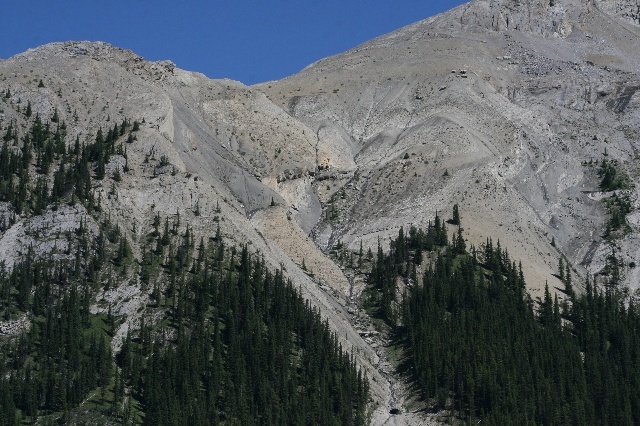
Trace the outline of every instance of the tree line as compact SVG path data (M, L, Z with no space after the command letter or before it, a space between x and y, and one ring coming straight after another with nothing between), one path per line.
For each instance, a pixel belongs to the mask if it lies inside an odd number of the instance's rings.
M547 285L541 300L535 302L528 296L521 266L510 259L506 250L490 239L479 249L467 250L457 235L450 242L433 238L442 227L442 222L438 218L424 231L412 228L407 237L401 229L386 255L380 249L369 280L378 308L392 326L410 358L410 371L422 395L433 410L449 409L462 421L471 424L573 424L640 424L640 313L636 303L625 298L620 289L605 282L600 286L589 280L584 284L587 291L579 295L573 291L570 274L563 273L564 301L552 295ZM401 279L409 288L404 295L390 295ZM422 276L416 276L416 265L424 261Z
M30 247L12 267L0 263L0 314L4 320L25 319L27 327L14 336L0 336L0 426L27 423L92 422L96 417L123 424L175 425L260 424L330 424L361 425L366 423L369 381L317 311L285 276L285 270L271 270L260 255L252 255L246 246L239 249L224 243L219 232L198 241L190 225L155 215L151 232L140 238L141 256L135 259L128 235L102 213L93 191L103 184L112 155L121 155L126 158L126 144L134 142L139 123L127 120L99 129L89 143L68 139L65 123L57 113L46 122L27 108L27 131L20 136L15 122L6 126L0 152L0 200L9 207L1 225L0 232L12 226L16 216L34 217L63 203L83 203L88 212L75 229L58 235L60 247L43 254ZM140 328L130 328L119 351L112 353L112 339L127 314L117 314L95 299L99 292L119 287L124 282L138 286L142 296L149 299ZM120 170L112 174L113 185L119 184ZM97 232L86 225L89 219L98 224Z

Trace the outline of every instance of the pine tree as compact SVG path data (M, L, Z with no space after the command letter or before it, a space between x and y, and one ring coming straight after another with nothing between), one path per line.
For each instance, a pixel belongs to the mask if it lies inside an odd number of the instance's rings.
M459 226L461 222L460 221L460 217L458 204L456 202L453 207L453 212L451 222L451 224Z
M462 229L459 225L458 228L456 242L455 246L458 254L462 254L466 253L466 244L464 238L462 234Z
M570 262L566 262L566 270L564 282L565 282L565 291L571 298L574 294L572 283L571 269L569 263Z

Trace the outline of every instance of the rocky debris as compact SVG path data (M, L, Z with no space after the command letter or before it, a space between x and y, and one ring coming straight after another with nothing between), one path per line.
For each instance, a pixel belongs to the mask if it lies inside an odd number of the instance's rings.
M596 3L601 10L611 13L624 19L636 25L640 25L640 3L636 0L597 0Z
M521 67L523 72L526 74L538 77L548 75L553 72L558 73L563 69L559 66L555 65L550 59L538 56L529 55L522 58L520 62Z
M0 321L0 335L7 336L12 336L17 335L25 331L27 331L31 323L27 315L26 314L15 320Z
M285 182L285 181L299 179L310 174L309 170L304 170L300 167L293 169L286 169L280 174L276 178L278 183Z
M88 232L94 235L97 234L98 225L82 205L77 204L73 206L62 205L55 209L51 208L47 210L41 215L26 219L17 218L14 224L0 234L0 261L4 261L6 267L10 270L17 261L31 249L37 254L47 253L51 255L52 259L71 259L72 255L68 249L67 234L75 232L82 221Z

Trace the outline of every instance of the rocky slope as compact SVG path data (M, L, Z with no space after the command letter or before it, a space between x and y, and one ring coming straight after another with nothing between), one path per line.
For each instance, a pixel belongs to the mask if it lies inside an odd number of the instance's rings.
M343 347L353 352L367 371L372 383L372 396L384 414L390 393L389 383L378 369L379 356L353 325L347 311L349 284L340 269L317 249L307 234L321 213L318 199L298 198L298 187L308 185L315 174L317 157L339 158L340 153L318 145L311 130L275 105L262 93L232 81L212 81L202 75L177 69L170 61L150 63L131 52L102 43L70 42L46 45L23 53L0 63L0 91L4 94L0 117L3 131L11 125L22 138L36 114L47 122L57 113L59 122L67 123L67 142L93 143L99 128L104 130L126 118L141 123L134 142L126 144L128 171L124 172L125 158L115 155L106 167L107 179L93 182L94 197L101 206L102 216L121 229L127 237L137 261L141 261L144 236L151 233L155 216L190 226L198 237L210 238L219 231L222 237L236 245L248 244L252 252L259 253L274 268L282 268L306 297L318 306L341 340ZM81 205L52 207L40 215L22 214L0 237L0 255L9 269L31 246L40 254L65 255L65 234L77 229L82 220L90 232L97 236L98 220ZM118 349L129 328L138 327L146 305L150 302L148 291L143 291L138 276L118 278L118 285L100 292L92 309L99 313L111 306L114 314L126 318L114 337L114 349ZM3 322L2 329L15 334L28 326L28 321ZM123 179L117 183L113 177L118 169ZM300 268L304 260L314 274ZM30 119L25 113L28 104L32 112ZM2 213L6 224L11 215Z
M636 3L558 1L552 2L476 1L381 37L345 53L319 61L293 77L259 86L273 101L314 129L320 143L347 145L353 164L333 164L336 186L347 195L338 202L339 219L320 223L313 231L318 245L326 248L340 239L354 249L362 241L369 246L396 233L400 225L423 224L437 211L448 211L453 203L460 203L470 242L477 244L489 236L499 237L515 258L523 259L525 273L533 291L541 289L547 279L556 286L553 276L559 256L566 255L581 274L598 272L611 245L601 240L605 211L592 193L598 190L598 176L582 163L615 157L635 180L638 116L639 51L640 31L630 11ZM627 264L638 256L634 231L617 244ZM318 194L328 204L327 185L320 184ZM637 284L633 269L627 275L627 283Z
M613 241L602 238L607 215L598 187L599 179L590 160L615 159L634 183L640 178L637 167L640 138L640 27L637 1L575 1L529 2L476 0L441 15L417 23L315 64L289 78L252 87L181 70L168 61L150 63L133 53L102 43L76 42L49 44L0 62L0 93L11 92L0 110L0 130L12 123L24 132L26 124L23 111L27 102L40 117L52 117L56 111L68 125L68 140L90 141L100 126L127 118L142 123L135 142L127 146L129 171L117 182L94 183L105 213L125 231L137 258L141 257L140 237L150 231L154 216L181 218L200 235L209 236L219 227L224 236L261 253L272 266L282 266L307 297L319 306L346 346L354 351L372 379L374 402L373 424L424 424L424 415L405 411L390 417L389 410L410 399L392 373L393 364L357 308L364 281L344 273L328 254L340 241L353 251L384 245L402 227L425 225L437 211L448 217L452 204L459 203L467 240L477 245L492 237L508 248L511 257L521 261L532 293L536 295L546 282L560 287L554 275L560 256L566 256L580 276L601 272L613 248L624 263L623 277L633 290L640 284L639 271L628 265L640 262L640 215L629 214L630 232ZM33 217L21 217L0 236L0 256L9 265L32 244L42 254L58 248L64 232L90 216L79 205ZM134 276L117 288L99 295L95 310L105 309L105 300L128 318L117 333L121 340L129 327L136 327L140 310L148 300ZM123 166L125 159L116 157L107 166L108 175ZM626 190L637 207L637 189Z

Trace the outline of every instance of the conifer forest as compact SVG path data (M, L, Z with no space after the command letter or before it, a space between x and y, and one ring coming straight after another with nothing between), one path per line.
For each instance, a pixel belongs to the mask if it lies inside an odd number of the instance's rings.
M406 236L402 229L386 255L379 248L370 275L370 295L374 313L384 319L396 333L396 343L405 349L408 357L408 375L433 410L448 409L455 413L456 421L467 424L588 425L598 424L629 425L640 423L640 309L617 285L615 273L601 283L586 281L581 295L575 293L569 266L560 261L560 275L566 287L560 291L567 296L561 304L546 287L542 300L533 302L526 292L522 269L498 243L488 239L482 248L467 250L460 231L448 240L444 223L437 216L426 230L412 228ZM409 284L405 294L395 294L398 279ZM416 269L425 271L418 277Z
M126 146L134 141L138 123L125 121L106 130L99 129L92 144L65 143L65 124L54 117L45 124L36 116L28 133L20 136L12 125L6 130L0 155L0 197L11 204L1 226L8 227L18 214L36 216L60 203L81 203L101 224L96 236L91 234L84 222L64 236L64 249L41 258L30 249L12 269L0 264L0 314L6 319L28 316L32 324L15 338L0 338L0 425L104 422L106 418L121 424L176 425L260 424L264 425L309 424L365 425L369 381L320 315L280 271L269 269L258 254L250 254L247 248L227 245L219 234L196 240L190 226L156 216L153 231L145 237L142 258L136 262L124 233L101 213L100 201L92 192L92 181L106 180L105 167L111 155L126 155ZM135 273L153 303L139 329L129 330L118 353L112 353L111 341L120 318L111 312L96 315L90 308L97 290L116 285L118 280ZM116 171L111 178L116 184L128 166ZM82 405L90 407L83 417L73 410Z

